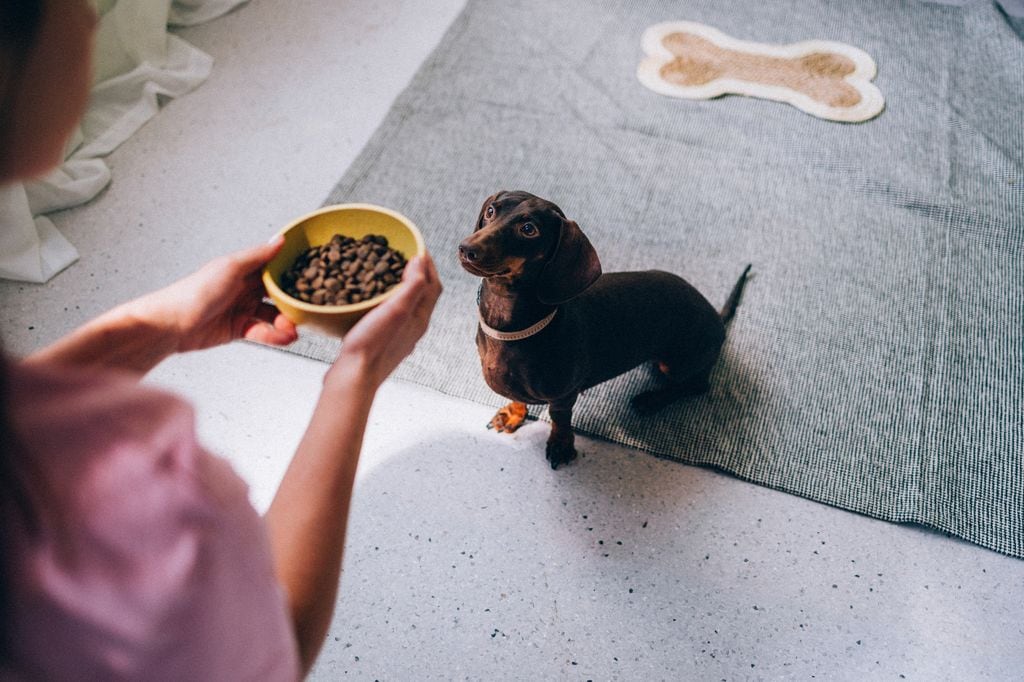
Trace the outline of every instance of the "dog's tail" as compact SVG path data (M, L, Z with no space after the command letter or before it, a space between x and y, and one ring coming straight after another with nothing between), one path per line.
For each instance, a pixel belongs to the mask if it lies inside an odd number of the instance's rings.
M745 285L748 278L748 274L751 268L751 264L748 264L740 276L733 288L725 304L721 310L720 315L723 323L728 323L735 315Z

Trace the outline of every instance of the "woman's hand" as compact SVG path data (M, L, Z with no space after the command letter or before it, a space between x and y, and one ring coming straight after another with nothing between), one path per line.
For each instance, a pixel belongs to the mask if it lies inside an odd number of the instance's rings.
M344 384L343 390L352 390L351 381L357 382L360 388L375 391L407 355L411 353L417 342L426 330L434 307L443 290L433 262L428 253L412 259L406 266L400 289L393 296L362 318L345 336L340 354L324 380L327 386L337 383Z
M264 288L261 279L262 269L277 253L283 244L283 238L279 236L269 243L215 259L193 274L162 289L127 304L129 312L139 318L167 326L167 332L177 339L176 350L183 351L205 349L243 338L274 345L286 345L298 339L295 326L274 307L263 302Z

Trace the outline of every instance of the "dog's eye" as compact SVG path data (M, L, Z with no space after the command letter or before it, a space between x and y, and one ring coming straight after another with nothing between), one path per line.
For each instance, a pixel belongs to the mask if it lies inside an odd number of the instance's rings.
M495 210L493 205L489 205L486 210L485 213L485 217L488 219L493 218L494 214L495 214Z
M520 233L528 237L532 237L537 235L538 231L535 225L532 223L527 222L527 223L522 224L519 228Z

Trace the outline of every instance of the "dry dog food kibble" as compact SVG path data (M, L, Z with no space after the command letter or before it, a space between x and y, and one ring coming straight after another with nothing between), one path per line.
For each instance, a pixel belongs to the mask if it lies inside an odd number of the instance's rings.
M303 301L318 305L342 305L362 302L386 292L400 281L407 261L403 254L389 247L386 237L379 235L366 235L359 240L336 234L330 241L321 246L312 247L299 255L292 267L281 275L281 284L286 293Z

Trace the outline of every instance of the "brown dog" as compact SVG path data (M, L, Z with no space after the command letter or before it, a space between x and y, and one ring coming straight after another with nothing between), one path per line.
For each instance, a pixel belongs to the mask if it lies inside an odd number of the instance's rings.
M743 271L721 314L692 286L676 275L659 271L602 273L599 258L583 231L554 204L528 193L502 191L488 198L482 206L474 233L458 246L459 261L468 272L483 278L480 292L477 343L485 381L497 393L514 401L496 414L489 427L512 433L526 419L526 404L548 404L552 427L545 451L553 469L576 458L571 420L573 406L581 392L648 361L654 361L667 379L666 386L634 396L631 404L640 411L652 412L681 397L702 394L709 390L709 377L725 337L725 323L734 315L750 265Z

